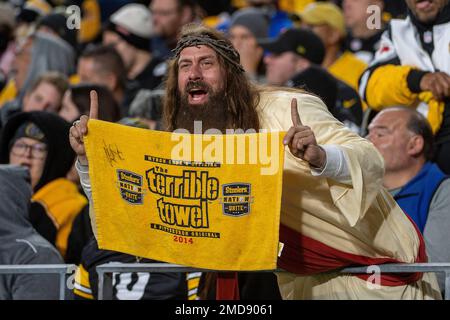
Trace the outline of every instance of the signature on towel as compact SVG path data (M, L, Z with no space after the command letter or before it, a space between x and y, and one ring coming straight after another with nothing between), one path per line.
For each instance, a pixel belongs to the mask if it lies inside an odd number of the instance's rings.
M110 165L113 166L113 164L118 162L118 160L125 160L123 157L123 153L119 150L117 145L113 144L107 144L103 139L103 148L105 152L106 156L107 159Z

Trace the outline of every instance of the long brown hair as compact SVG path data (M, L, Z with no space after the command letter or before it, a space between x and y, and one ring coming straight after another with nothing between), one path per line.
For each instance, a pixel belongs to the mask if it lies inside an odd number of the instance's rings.
M225 71L224 88L224 103L228 116L227 128L234 129L253 129L258 130L260 126L259 118L256 109L259 102L259 93L246 77L245 73L241 72L219 54L217 54L221 68ZM166 94L164 100L163 119L166 131L172 131L176 129L176 118L179 111L180 103L180 94L178 88L178 57L176 57L169 62L169 69L166 81ZM198 24L189 24L182 29L180 39L190 36L205 35L212 39L225 41L231 45L231 42L222 34L217 31Z

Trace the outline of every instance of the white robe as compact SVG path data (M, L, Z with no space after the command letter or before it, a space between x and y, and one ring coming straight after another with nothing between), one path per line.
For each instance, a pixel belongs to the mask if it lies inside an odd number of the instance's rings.
M259 107L259 113L263 128L286 131L292 126L291 113L291 99L297 97L299 114L303 125L311 127L319 145L338 145L343 151L352 180L345 184L330 178L313 176L308 163L293 156L286 147L281 214L281 223L308 237L346 253L372 258L391 258L406 263L415 263L418 254L420 238L413 224L382 185L384 170L384 163L382 157L370 142L354 134L332 116L319 98L308 94L280 90L262 92ZM277 275L283 299L440 299L441 295L434 274L424 274L422 279L413 284L397 286L382 286L378 289L373 289L369 283L353 275L341 275L337 273L308 276L300 276L288 273L282 273Z

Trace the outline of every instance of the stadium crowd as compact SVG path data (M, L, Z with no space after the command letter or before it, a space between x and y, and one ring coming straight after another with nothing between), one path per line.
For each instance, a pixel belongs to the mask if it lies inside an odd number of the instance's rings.
M373 143L384 160L383 186L415 224L423 236L429 262L450 262L450 210L450 0L405 0L399 1L365 0L318 1L310 0L140 0L7 0L0 3L0 265L52 264L72 263L78 266L70 299L96 299L98 286L96 266L109 262L147 263L151 260L122 253L99 249L91 227L88 198L79 181L84 169L76 166L76 154L69 143L69 131L73 122L90 111L90 91L97 91L99 103L99 119L152 130L166 130L162 120L165 83L182 28L189 23L199 23L224 33L238 52L247 79L256 86L286 87L302 89L321 98L332 116L344 124L349 130ZM215 299L215 273L113 273L113 299ZM58 299L58 277L25 274L21 275L0 275L0 299ZM239 274L240 299L282 299L276 278L273 274L256 273L251 276ZM444 279L438 277L440 289L444 292Z

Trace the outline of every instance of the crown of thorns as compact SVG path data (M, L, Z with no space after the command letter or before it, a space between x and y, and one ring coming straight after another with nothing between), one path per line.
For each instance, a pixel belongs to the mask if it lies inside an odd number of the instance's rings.
M210 47L236 68L240 72L245 72L240 62L240 56L236 49L229 43L224 40L213 39L208 34L203 34L201 35L190 35L184 36L179 40L176 48L172 50L177 58L179 57L181 51L186 48L196 46L205 45Z

